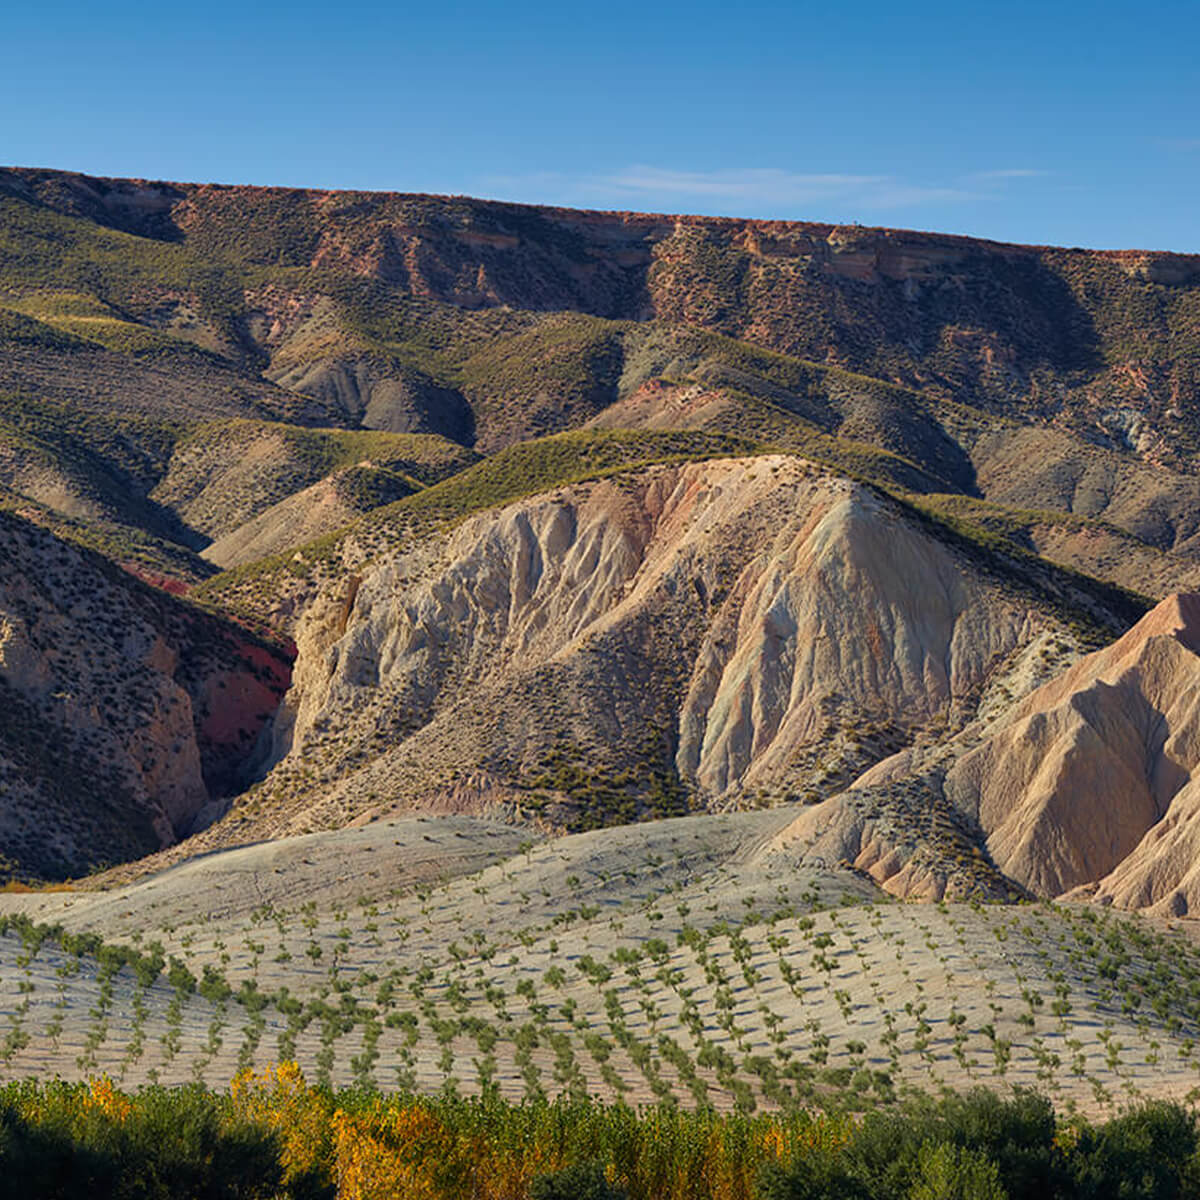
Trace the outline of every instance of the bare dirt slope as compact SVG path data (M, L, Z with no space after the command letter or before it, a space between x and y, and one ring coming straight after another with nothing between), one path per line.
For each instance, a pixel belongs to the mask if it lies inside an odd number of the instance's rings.
M0 694L4 698L0 740L0 850L6 869L23 876L79 874L91 867L146 853L188 834L212 799L239 787L238 771L287 685L291 665L282 653L232 624L190 608L13 514L0 513Z
M1072 654L1078 640L1047 600L995 577L878 494L784 455L652 468L616 479L572 486L469 519L445 539L427 540L366 565L350 590L337 579L295 627L299 654L292 688L273 724L274 767L253 800L277 830L342 823L355 814L409 804L464 806L500 800L575 825L683 806L827 792L897 745L963 726L991 689L1027 688ZM256 829L240 806L226 826L228 836L245 837Z

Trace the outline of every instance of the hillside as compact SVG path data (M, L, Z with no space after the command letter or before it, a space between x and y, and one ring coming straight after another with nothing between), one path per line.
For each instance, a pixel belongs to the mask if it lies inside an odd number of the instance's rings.
M259 778L202 844L322 826L415 804L504 811L569 829L682 811L834 796L864 770L900 749L945 746L1138 618L1150 601L1200 582L1200 492L1189 433L1196 375L1197 262L1179 255L1028 248L895 230L534 208L465 199L148 183L13 168L0 175L0 480L7 510L203 607L297 642L296 681L256 749L246 744L238 779ZM943 847L917 855L941 886L992 891L1029 884L990 860L967 870L946 856L983 843L966 820Z
M410 549L366 562L348 585L334 573L293 629L299 652L293 689L274 724L273 774L246 800L269 824L335 823L400 803L466 805L503 802L550 813L575 826L755 797L779 799L824 792L897 744L962 723L1004 678L1019 690L1069 656L1079 637L1046 595L996 574L939 542L919 520L865 488L781 454L650 467L574 484L468 518L449 533L418 538ZM235 820L224 827L231 838L257 835ZM1101 608L1097 620L1119 629L1120 617Z
M1197 947L1189 932L1087 905L898 904L856 874L806 864L774 841L797 810L686 817L550 839L503 822L460 816L417 816L260 844L199 857L134 886L105 891L0 897L0 1074L75 1079L104 1073L128 1086L201 1080L220 1090L238 1070L295 1059L312 1082L441 1096L501 1096L517 1102L558 1095L736 1111L886 1108L912 1089L1037 1087L1065 1112L1114 1113L1133 1099L1189 1096L1197 1082Z
M182 343L231 363L267 365L267 373L318 370L326 403L339 391L348 411L364 411L389 372L396 382L383 405L394 413L403 392L418 409L423 386L455 390L466 400L483 443L539 432L607 402L646 322L707 329L814 362L830 363L1003 413L1053 419L1144 454L1188 454L1195 400L1200 261L1190 256L1138 251L1116 253L1014 246L939 235L846 226L562 210L454 198L153 183L13 169L3 173L6 288L91 294L117 316L82 336L145 353ZM79 337L80 318L62 314L59 303L47 318L52 327Z
M1194 577L1192 541L1200 519L1193 463L1198 320L1196 259L1163 253L1116 253L1015 246L894 230L543 209L455 198L158 184L15 169L0 172L0 390L6 483L62 515L109 522L109 538L150 534L195 552L234 531L179 511L176 492L196 439L222 419L439 436L482 453L580 426L712 429L807 454L904 491L984 499L1024 546L1079 570L1161 597ZM322 482L305 469L267 486L272 505L310 487L316 490L214 552L223 566L286 550L403 493L403 479L371 473ZM224 503L218 478L204 508Z
M736 1110L888 1107L912 1088L1037 1086L1065 1111L1109 1112L1130 1098L1195 1095L1200 691L1200 257L1018 246L900 230L528 207L461 198L161 183L0 169L0 883L0 1075L226 1084L237 1070L294 1058L316 1083L524 1099L558 1095Z
M10 878L75 875L174 843L216 815L209 805L241 787L245 762L288 685L291 666L286 654L230 623L202 613L120 571L98 555L72 546L16 515L0 512L0 687L5 717L0 724L0 857Z

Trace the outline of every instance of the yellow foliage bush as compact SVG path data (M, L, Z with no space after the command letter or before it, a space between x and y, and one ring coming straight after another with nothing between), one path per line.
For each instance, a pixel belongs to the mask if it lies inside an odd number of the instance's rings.
M331 1103L324 1094L308 1086L296 1062L285 1062L258 1073L247 1069L233 1078L231 1089L234 1112L242 1118L270 1129L280 1138L285 1184L323 1169L328 1159L331 1141Z
M850 1140L852 1119L803 1113L742 1115L659 1108L637 1113L627 1107L578 1102L523 1104L444 1098L391 1097L310 1087L293 1061L259 1071L243 1071L233 1079L228 1096L154 1088L127 1096L106 1076L81 1084L14 1083L0 1090L10 1110L31 1126L65 1131L73 1141L111 1151L127 1143L145 1153L155 1144L145 1134L170 1115L172 1100L210 1107L216 1131L238 1138L251 1128L273 1137L283 1195L305 1195L335 1184L338 1200L526 1200L536 1177L582 1163L601 1162L610 1180L635 1200L751 1200L763 1165L810 1154L828 1154Z
M86 1106L96 1110L111 1121L121 1123L128 1117L133 1106L128 1097L117 1091L111 1079L106 1075L101 1077L89 1080Z

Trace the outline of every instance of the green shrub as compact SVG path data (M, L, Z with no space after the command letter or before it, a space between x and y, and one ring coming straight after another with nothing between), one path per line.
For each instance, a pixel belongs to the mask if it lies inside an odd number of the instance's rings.
M945 1145L979 1152L996 1164L1006 1189L1014 1196L1055 1195L1063 1181L1062 1159L1055 1145L1056 1122L1052 1106L1044 1097L1021 1089L1010 1100L981 1088L962 1095L953 1095L937 1100L917 1100L901 1112L868 1114L848 1151L854 1174L868 1184L872 1197L903 1197L921 1173L921 1154L928 1145Z
M59 1084L45 1087L36 1127L20 1115L18 1097L11 1091L0 1097L0 1168L10 1195L87 1200L102 1196L118 1200L240 1200L285 1196L277 1137L269 1130L235 1119L226 1105L199 1087L149 1088L139 1094L126 1116L117 1120L100 1106L80 1102L81 1087Z
M916 1177L909 1192L909 1200L1007 1200L1007 1194L1000 1181L1000 1173L995 1163L982 1151L945 1144L924 1143L918 1152Z
M763 1171L757 1190L758 1200L874 1200L863 1184L850 1173L841 1158L812 1155L796 1160L788 1169L771 1163Z
M608 1181L603 1162L593 1161L572 1165L557 1171L537 1176L530 1185L530 1200L625 1200L627 1193Z
M1196 1116L1179 1105L1161 1101L1146 1103L1097 1129L1084 1129L1072 1157L1073 1195L1081 1200L1170 1200L1200 1194L1200 1171L1197 1159Z

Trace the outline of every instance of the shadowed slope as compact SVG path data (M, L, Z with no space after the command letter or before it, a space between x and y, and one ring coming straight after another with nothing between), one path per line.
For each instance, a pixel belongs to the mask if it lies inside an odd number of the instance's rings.
M286 656L238 628L149 588L97 556L67 544L13 514L0 512L0 690L3 700L0 740L0 853L7 869L21 876L79 874L91 866L143 854L188 834L212 798L234 788L259 731L274 710L291 674Z

